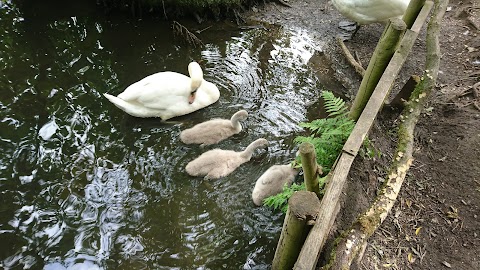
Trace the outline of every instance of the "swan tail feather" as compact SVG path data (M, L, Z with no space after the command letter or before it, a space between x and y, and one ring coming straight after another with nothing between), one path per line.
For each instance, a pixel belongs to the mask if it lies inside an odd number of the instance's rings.
M129 110L127 109L130 105L125 101L124 100L112 95L104 93L103 95L112 103L119 108L125 111Z
M144 110L141 106L137 106L118 97L108 94L104 93L103 95L112 103L117 107L128 114L135 117L160 117L162 116ZM164 120L163 117L162 120Z

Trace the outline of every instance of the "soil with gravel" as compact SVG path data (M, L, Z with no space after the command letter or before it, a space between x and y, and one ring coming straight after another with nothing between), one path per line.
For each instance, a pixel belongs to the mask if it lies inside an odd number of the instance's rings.
M480 3L474 0L451 0L441 28L441 65L436 87L415 129L414 163L410 169L394 208L385 221L371 238L362 259L355 264L354 269L480 269L480 34ZM334 37L343 32L338 27L340 22L345 20L328 0L288 0L254 7L246 15L250 20L270 24L307 29L317 39L319 51L310 61L321 80L334 76L338 81L328 83L327 88L348 98L353 97L361 79L347 63L340 51ZM396 139L395 130L400 112L386 106L379 115L369 136L371 144L369 152L365 151L356 158L345 190L341 211L331 234L331 241L348 227L354 219L368 207L385 178L386 172L392 160ZM379 23L362 27L353 39L345 43L365 67L384 29ZM425 27L420 35L392 90L392 98L412 75L422 75L425 56ZM329 254L322 254L320 265Z

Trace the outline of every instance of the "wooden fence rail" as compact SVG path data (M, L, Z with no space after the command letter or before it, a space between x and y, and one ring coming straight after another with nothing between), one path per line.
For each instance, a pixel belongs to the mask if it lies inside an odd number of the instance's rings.
M368 133L390 90L393 83L408 55L415 41L422 26L426 20L433 4L431 1L426 1L411 29L407 29L401 43L384 72L365 108L359 118L355 127L344 146L343 150L336 163L329 177L327 184L325 193L321 203L317 221L311 230L303 246L297 261L293 269L300 270L311 270L315 269L319 256L334 222L339 208L339 199L348 175L351 165Z

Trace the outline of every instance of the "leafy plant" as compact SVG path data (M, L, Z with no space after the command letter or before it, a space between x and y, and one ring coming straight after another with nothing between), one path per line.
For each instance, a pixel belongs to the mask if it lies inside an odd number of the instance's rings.
M318 119L308 123L300 123L299 125L311 131L311 136L299 136L293 141L299 144L306 142L312 143L315 147L317 163L322 166L323 173L328 173L342 149L345 142L348 138L356 123L348 117L348 108L342 99L334 96L332 92L323 91L321 95L325 102L324 106L329 117L322 119ZM305 184L303 183L300 185L294 184L289 187L285 186L282 193L269 197L264 200L264 205L286 212L288 205L288 200L294 192L301 190L305 190ZM301 158L298 156L294 162L294 166L301 167ZM327 176L319 179L321 191L323 187Z
M309 136L298 136L294 141L300 144L304 142L308 142L313 144L316 150L317 162L322 166L324 173L330 171L330 170L341 151L345 142L348 138L355 125L354 121L348 117L348 108L342 99L334 96L332 92L322 91L322 97L325 102L324 106L328 114L328 118L314 120L309 123L300 123L300 126L308 129L313 133ZM297 160L299 164L302 162Z
M299 185L295 183L294 183L290 186L289 187L286 183L283 188L283 192L269 197L263 200L264 205L272 208L276 210L276 209L280 209L284 212L286 212L288 207L287 203L289 198L293 195L294 192L302 190L305 190L305 183L303 183Z

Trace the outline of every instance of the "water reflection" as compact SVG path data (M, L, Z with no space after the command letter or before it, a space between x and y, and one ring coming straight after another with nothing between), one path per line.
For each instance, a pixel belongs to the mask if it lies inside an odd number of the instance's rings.
M315 50L314 43L303 30L276 29L244 31L224 31L219 23L201 34L205 48L190 48L173 39L168 23L149 20L131 22L122 17L106 17L99 11L77 3L78 14L63 6L55 15L46 9L34 12L36 5L21 11L8 1L0 9L0 29L3 37L0 41L0 146L0 180L1 190L0 238L5 244L0 249L0 264L2 268L54 269L267 269L272 259L284 216L263 207L254 207L250 197L256 179L271 165L290 162L296 149L291 141L301 130L296 124L304 120L318 97L321 85L306 64ZM162 123L157 119L139 119L128 116L102 97L105 92L118 94L127 86L143 77L166 69L186 74L186 64L194 59L201 63L207 80L215 82L221 91L221 98L217 103L193 114L177 118L176 122ZM217 147L239 151L261 136L270 141L269 149L259 154L228 177L213 182L187 176L183 169L189 161L209 148ZM229 116L242 108L250 112L243 132L215 146L205 149L180 143L178 137L180 131L206 119Z

